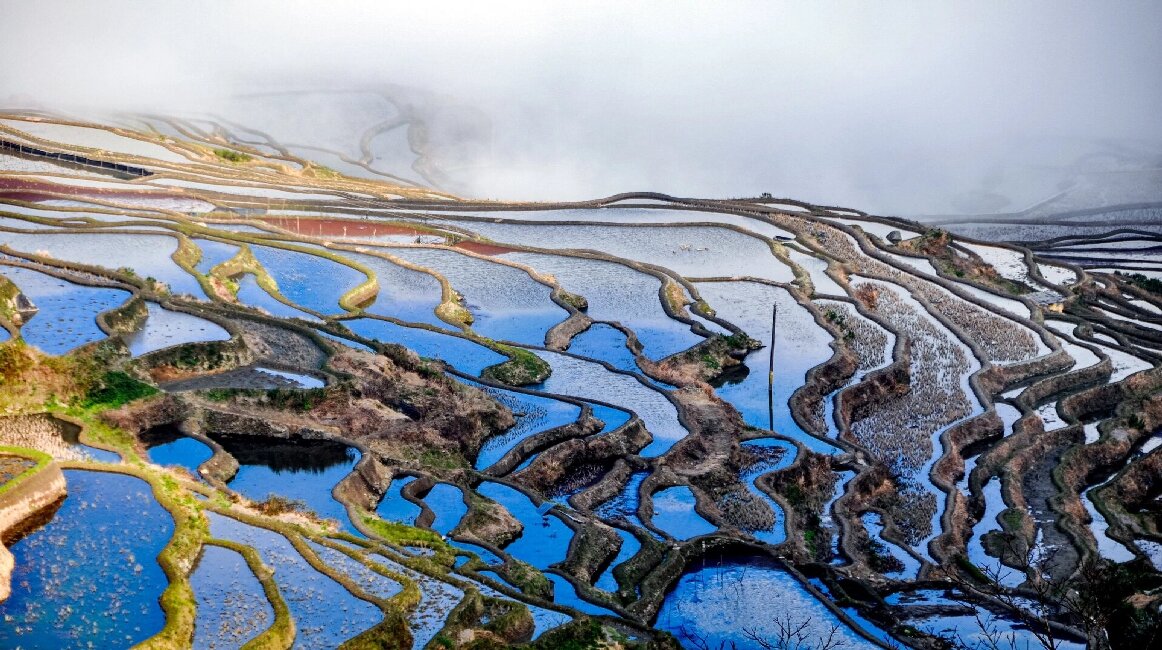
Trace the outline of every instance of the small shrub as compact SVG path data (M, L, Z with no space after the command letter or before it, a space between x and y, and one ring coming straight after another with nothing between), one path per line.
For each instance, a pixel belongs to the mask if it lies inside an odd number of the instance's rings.
M116 408L135 400L150 396L158 392L156 388L137 380L122 371L108 371L100 379L87 393L83 401L83 406L88 407L101 406L111 408Z
M253 159L250 155L229 149L221 148L216 148L212 151L217 157L226 161L234 163L239 163L248 162Z

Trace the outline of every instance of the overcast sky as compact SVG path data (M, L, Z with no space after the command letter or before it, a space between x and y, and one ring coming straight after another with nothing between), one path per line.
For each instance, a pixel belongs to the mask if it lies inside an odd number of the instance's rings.
M1162 3L1158 2L711 2L408 2L59 2L0 0L5 36L0 41L0 101L65 108L89 106L134 110L214 110L232 95L255 89L359 86L397 84L424 88L480 109L492 122L489 160L475 161L467 185L478 196L505 198L588 198L631 189L710 197L752 195L763 192L890 213L939 213L969 206L983 193L1015 210L1052 192L1086 153L1121 152L1121 165L1162 166Z

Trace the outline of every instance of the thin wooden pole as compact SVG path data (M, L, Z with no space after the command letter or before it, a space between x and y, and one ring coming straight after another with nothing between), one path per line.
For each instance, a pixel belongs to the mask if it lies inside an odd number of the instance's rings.
M775 346L777 326L777 303L772 303L772 330L769 351L768 397L769 429L774 433L774 374Z

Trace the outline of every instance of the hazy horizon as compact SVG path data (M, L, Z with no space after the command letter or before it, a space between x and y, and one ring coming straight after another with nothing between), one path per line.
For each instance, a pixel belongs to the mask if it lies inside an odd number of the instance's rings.
M221 114L262 129L266 113L237 107L239 94L286 90L412 89L451 188L470 196L511 199L582 199L637 189L709 197L754 196L762 192L889 214L909 215L1018 210L1063 190L1081 174L1135 174L1162 167L1162 76L1157 71L1162 58L1162 5L1153 2L924 5L849 3L714 6L690 2L623 5L600 2L575 5L436 3L421 7L364 2L324 6L304 3L5 3L7 33L0 52L11 64L0 71L0 105L93 114L109 111ZM338 121L338 112L315 110L295 118L308 129Z

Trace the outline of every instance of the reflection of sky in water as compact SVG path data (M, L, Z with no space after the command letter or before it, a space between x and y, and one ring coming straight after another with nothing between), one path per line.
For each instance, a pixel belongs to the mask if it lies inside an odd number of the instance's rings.
M252 572L241 555L230 549L207 545L190 580L197 604L193 648L228 647L240 646L268 627L274 620L273 610L266 598L261 584Z
M421 356L443 360L459 370L468 374L478 376L483 369L491 365L503 362L506 358L474 342L457 337L417 328L410 328L375 319L363 318L345 321L352 331L367 338L376 339L385 343L398 343L414 351Z
M656 360L688 348L703 339L690 331L689 326L670 318L663 309L659 297L660 281L652 276L613 262L533 253L510 253L504 257L528 265L540 272L553 275L564 290L586 297L589 305L586 314L596 320L618 322L633 330L643 345L645 355Z
M14 249L30 253L48 253L51 257L62 260L114 269L128 266L141 278L152 277L166 284L173 294L188 294L200 299L206 299L205 294L195 278L176 264L169 256L177 250L178 240L171 236L113 233L54 234L50 235L5 233L0 234L0 242L9 243Z
M261 308L273 316L287 318L300 318L308 320L318 320L314 316L278 301L261 287L253 274L246 274L239 279L237 296L238 302L244 305Z
M195 269L203 274L207 274L217 265L230 259L236 255L239 249L238 245L206 239L196 239L195 244L202 250L202 255Z
M787 403L791 396L804 383L808 370L832 357L831 336L816 324L808 311L796 303L784 289L753 283L699 283L698 290L720 317L740 327L750 336L769 346L771 336L771 315L773 302L778 305L777 339L775 344L774 427L777 432L797 439L813 450L827 452L837 448L804 433L794 421ZM770 391L769 374L770 368L769 347L764 347L749 354L744 360L750 371L741 382L725 385L717 389L718 394L735 406L748 424L765 430L770 424L768 402Z
M718 529L695 511L695 497L688 486L674 486L652 494L653 512L652 524L676 538L682 540L713 532Z
M599 323L594 325L584 332L574 337L568 349L572 353L608 362L618 369L634 372L638 371L635 358L631 351L626 346L626 336L609 325Z
M119 306L131 296L125 291L79 285L28 269L8 266L0 266L0 272L18 286L39 310L21 329L22 336L30 344L49 354L62 354L86 343L103 339L107 336L98 327L95 319L99 313Z
M756 485L755 481L763 475L786 468L794 461L797 451L795 447L788 442L770 438L761 438L741 443L741 447L759 454L759 459L740 474L740 481L747 486L754 495L767 503L775 515L775 522L771 528L751 532L758 539L769 544L778 544L786 539L783 508ZM772 450L782 450L781 456Z
M0 646L55 648L71 647L80 638L102 647L123 647L140 642L161 629L166 620L157 600L169 582L156 559L173 531L173 520L155 500L149 484L137 478L105 472L66 470L64 474L70 493L49 523L12 545L10 550L15 557L11 597L0 605Z
M654 226L634 227L612 227L601 225L546 225L500 224L488 222L477 222L467 225L470 229L496 241L550 249L563 248L596 250L618 257L664 267L687 277L752 276L783 282L791 282L794 278L790 268L775 258L768 245L762 240L723 227L691 226L665 227Z
M617 582L613 574L615 568L635 555L641 547L641 543L633 534L618 528L613 529L623 541L617 554L606 569L593 584L596 588L611 592L616 592L618 588Z
M676 408L662 394L643 385L631 377L611 372L599 364L556 353L537 351L538 356L550 363L554 373L538 388L549 392L582 398L600 400L636 411L655 440L641 451L640 455L650 457L663 453L688 433L678 420Z
M231 338L229 332L213 322L185 313L168 310L152 302L147 302L149 315L142 327L137 331L126 335L125 339L132 354L136 356L164 348L184 343L224 340Z
M442 299L442 288L438 280L430 274L409 269L375 256L344 252L343 255L368 267L375 272L379 283L379 292L374 302L365 309L370 313L394 317L405 321L426 323L442 327L448 326L437 318L434 311Z
M277 567L278 586L296 623L295 647L312 648L333 648L379 622L382 617L380 610L370 603L355 598L342 585L311 567L294 548L286 538L272 531L250 525L207 511L212 536L252 546L258 552L266 566Z
M197 439L181 436L173 440L149 448L147 453L151 462L164 466L178 466L186 468L194 475L198 475L198 467L213 455L212 449Z
M465 382L482 390L511 410L516 418L516 424L508 430L487 440L480 450L475 465L476 469L483 469L493 464L524 439L548 429L574 422L580 415L580 407L557 400L499 389L469 382Z
M421 512L421 507L404 498L400 491L406 486L416 479L412 476L395 477L377 507L376 512L382 519L412 525Z
M568 313L550 300L551 289L535 281L523 270L448 250L419 248L402 248L391 250L398 257L435 270L446 277L454 289L462 295L475 320L472 327L480 334L496 340L508 340L520 343L542 345L549 328L568 317Z
M481 495L499 503L525 526L521 536L506 546L504 550L510 555L540 569L544 569L555 563L565 559L573 532L554 515L548 514L542 516L529 498L519 491L498 483L484 482L475 490Z
M445 483L437 483L422 499L435 515L435 518L431 525L432 529L444 535L448 534L459 522L467 511L462 492L458 487Z
M342 312L338 302L343 294L364 282L367 278L360 272L352 268L315 255L262 246L250 246L253 254L276 282L281 293L294 303L324 314L336 314Z
M715 557L695 562L665 599L657 617L656 627L671 632L688 648L696 647L684 636L683 631L698 635L713 647L718 647L720 643L735 643L741 648L753 647L753 642L744 634L747 629L766 639L777 638L777 619L797 625L806 623L813 639L825 638L833 625L837 626L845 648L875 648L872 644L848 629L834 614L815 598L794 578L764 556L750 557Z
M257 442L239 441L236 436L215 438L240 464L238 472L228 485L233 490L255 501L263 501L272 494L304 502L309 509L322 517L336 520L349 532L356 532L351 526L344 507L331 496L332 488L351 472L360 457L358 450L335 443L292 443L273 449L260 447Z

